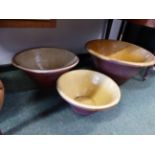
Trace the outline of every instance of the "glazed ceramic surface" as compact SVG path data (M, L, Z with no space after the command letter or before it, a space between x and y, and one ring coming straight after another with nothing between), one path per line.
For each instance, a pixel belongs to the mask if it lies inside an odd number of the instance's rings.
M2 81L0 79L0 111L3 105L4 99L4 87Z
M119 102L121 95L119 87L117 85L112 79L105 75L94 71L88 70L74 70L76 71L71 71L62 75L58 80L57 85L57 89L59 93L67 102L71 104L75 111L80 113L83 114L89 114L89 113L109 108L115 106Z
M58 77L63 73L69 70L78 64L79 60L79 59L76 55L71 52L64 49L52 48L37 48L33 49L27 50L18 53L13 57L12 64L16 67L27 72L27 74L37 82L43 86L49 86L53 85Z
M94 62L98 70L99 70L113 78L118 84L120 84L129 79L138 73L141 68L152 66L155 64L155 58L153 54L145 49L135 45L126 42L113 40L92 40L94 41L89 41L86 45L87 50L93 57Z

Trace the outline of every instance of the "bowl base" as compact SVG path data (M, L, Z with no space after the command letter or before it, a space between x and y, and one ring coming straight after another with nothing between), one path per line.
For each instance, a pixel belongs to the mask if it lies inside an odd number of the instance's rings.
M50 88L55 87L56 83L56 81L61 74L63 74L63 72L59 73L53 75L52 73L50 74L37 74L29 72L26 72L29 77L41 88L46 89L52 89Z
M71 106L74 112L81 115L85 116L95 113L97 111L90 111L82 109L77 107Z
M108 62L98 59L100 58L93 57L93 59L95 66L98 71L107 75L113 79L118 85L122 85L123 84L131 78L138 74L140 70L140 68L138 67L123 66L123 65L116 63L112 62Z

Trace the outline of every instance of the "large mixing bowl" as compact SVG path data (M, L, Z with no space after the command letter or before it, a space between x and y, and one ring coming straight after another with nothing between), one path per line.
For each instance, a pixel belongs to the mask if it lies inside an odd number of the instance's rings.
M96 68L102 72L108 75L112 78L119 84L121 84L137 74L140 70L141 69L146 67L153 66L155 63L155 57L152 53L145 49L130 43L125 42L121 41L111 40L93 40L88 42L87 42L85 48L86 46L87 51L92 55Z
M34 48L36 49L31 49L23 51L18 53L13 57L12 64L16 67L26 72L28 75L42 86L45 87L51 87L56 81L59 76L67 71L71 69L78 64L79 60L79 58L73 53L69 51L64 49L54 48Z
M4 87L2 81L0 79L0 109L1 111L4 101Z
M75 112L80 113L78 114L86 115L99 111L105 110L115 106L119 103L121 96L120 88L118 86L112 79L105 75L101 73L95 71L83 69L81 70L76 70L68 72L60 76L60 77L57 82L57 89L61 97L69 103Z

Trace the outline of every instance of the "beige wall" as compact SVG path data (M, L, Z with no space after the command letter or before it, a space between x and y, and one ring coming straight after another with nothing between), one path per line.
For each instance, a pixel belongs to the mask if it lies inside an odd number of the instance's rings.
M7 64L11 63L11 58L12 60L13 55L19 51L29 48L45 46L43 47L56 47L65 48L71 50L76 53L81 53L86 52L84 48L84 44L89 40L95 39L103 37L106 29L106 26L107 20L102 19L96 20L98 19L92 20L93 19L87 20L59 20L61 19L57 20L57 26L58 27L49 29L50 28L38 28L34 29L30 28L0 28L0 65Z

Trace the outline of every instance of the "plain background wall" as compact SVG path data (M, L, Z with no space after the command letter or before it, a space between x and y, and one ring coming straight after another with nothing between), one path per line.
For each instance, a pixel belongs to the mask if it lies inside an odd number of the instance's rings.
M11 63L11 60L14 54L22 50L35 47L56 47L65 48L71 50L76 53L81 53L86 52L84 48L84 44L89 40L95 39L103 37L105 32L107 20L102 19L98 20L97 19L91 20L83 20L85 19L79 20L59 20L61 19L57 20L57 27L55 28L35 28L0 28L0 65L7 64Z
M110 39L117 39L118 34L120 29L121 24L121 20L113 20L113 21L110 33L109 38Z

